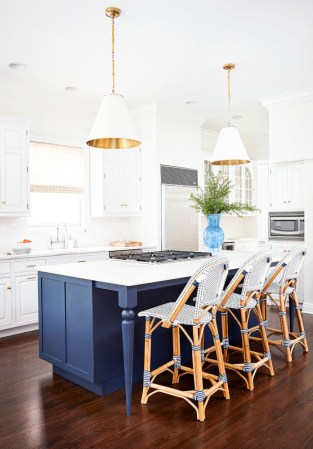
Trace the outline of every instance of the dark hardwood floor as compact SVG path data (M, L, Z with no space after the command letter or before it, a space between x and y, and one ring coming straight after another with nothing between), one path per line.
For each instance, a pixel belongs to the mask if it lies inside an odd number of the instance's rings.
M126 417L123 390L104 397L100 397L56 375L52 376L51 365L38 358L38 338L36 332L0 339L1 364L0 369L0 449L33 449L37 448L74 449L121 449L141 449L150 448L165 449L178 448L182 449L225 448L255 449L268 448L313 449L313 352L304 355L299 345L294 352L293 364L286 364L282 354L276 349L272 350L276 374L272 379L264 372L257 374L254 392L248 392L236 374L229 375L231 398L228 402L218 395L212 397L207 407L205 423L198 422L193 409L181 399L159 394L152 397L146 406L140 405L141 385L135 385L133 393L133 411L131 417ZM304 319L310 347L313 348L313 316L305 315Z

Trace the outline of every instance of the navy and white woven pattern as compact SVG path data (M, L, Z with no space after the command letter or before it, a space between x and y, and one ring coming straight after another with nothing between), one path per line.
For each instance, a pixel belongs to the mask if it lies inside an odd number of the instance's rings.
M242 308L247 309L251 309L255 307L257 303L256 299L252 298L250 299L246 305L245 307L241 306L240 302L242 298L242 295L234 293L230 296L230 297L225 306L223 306L227 308L238 309Z
M167 320L168 316L170 316L173 310L176 303L172 302L154 307L145 311L138 312L138 316L149 316L157 318L163 320ZM175 324L179 324L190 325L194 324L193 320L195 316L195 307L187 304L182 308L175 321ZM210 312L207 312L202 318L200 322L201 324L205 324L211 322L212 316Z
M175 302L165 304L143 311L139 312L138 316L149 316L158 318L163 320L170 321L170 318L175 308L180 302L184 300L186 294L192 285L198 286L197 295L195 299L195 307L185 304L175 320L174 324L181 324L190 325L194 324L194 318L198 318L202 311L203 306L218 304L220 300L222 291L228 271L228 258L224 256L219 257L214 257L201 266L189 280L181 293ZM204 324L209 323L212 319L212 313L208 312L200 319L200 324Z
M264 251L258 252L246 260L244 264L240 267L225 291L224 296L228 294L228 293L238 281L241 274L244 274L244 278L241 285L242 287L241 294L233 293L227 302L228 303L222 307L227 308L231 308L240 309L240 299L246 300L247 292L260 291L264 284L271 262L270 252ZM251 298L245 308L254 308L257 302L254 298Z
M305 254L305 250L301 248L297 248L290 251L270 272L267 277L267 281L277 272L283 267L282 271L279 273L272 283L267 289L267 293L272 294L279 294L280 288L285 286L286 282L292 279L298 279L299 275L304 259ZM295 289L291 287L286 288L286 293L289 294Z
M272 294L279 294L280 292L280 288L281 286L279 282L274 282L268 287L267 292L267 293ZM289 286L285 291L286 294L290 294L291 293L294 291L294 288Z

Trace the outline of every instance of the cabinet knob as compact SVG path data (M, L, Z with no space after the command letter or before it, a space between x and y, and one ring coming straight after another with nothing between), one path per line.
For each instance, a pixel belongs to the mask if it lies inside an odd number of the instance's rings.
M289 201L285 200L284 199L283 203L287 203Z
M6 201L1 201L1 204L6 204Z
M6 286L7 291L8 290L11 290L13 288L10 286Z
M288 200L288 203L291 203L291 200Z

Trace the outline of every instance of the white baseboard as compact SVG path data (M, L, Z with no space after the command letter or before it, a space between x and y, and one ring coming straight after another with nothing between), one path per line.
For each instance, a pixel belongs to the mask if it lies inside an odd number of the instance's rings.
M6 330L0 330L0 338L14 335L27 332L28 332L39 329L38 328L38 323L34 323L36 324L27 325L14 328L4 329Z
M304 303L302 312L305 313L309 314L313 314L313 304L305 304Z

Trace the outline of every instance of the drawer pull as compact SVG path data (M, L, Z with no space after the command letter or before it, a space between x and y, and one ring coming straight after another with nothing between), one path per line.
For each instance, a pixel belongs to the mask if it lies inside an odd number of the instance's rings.
M1 204L6 204L6 201L1 201Z
M31 276L26 278L28 279L26 280L37 279L37 276Z
M27 268L32 268L36 267L36 264L32 265L27 265Z
M87 261L85 260L82 260L78 261L78 263L83 263Z
M6 286L7 291L8 290L11 290L13 288L10 286Z

